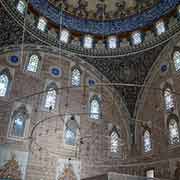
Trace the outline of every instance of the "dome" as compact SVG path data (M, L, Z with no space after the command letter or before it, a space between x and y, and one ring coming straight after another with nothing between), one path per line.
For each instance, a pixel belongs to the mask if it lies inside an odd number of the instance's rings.
M119 19L128 18L126 17L141 13L146 10L151 8L156 5L161 1L159 0L142 1L132 0L126 0L128 1L120 0L122 1L116 0L49 0L50 4L51 3L56 7L74 16L81 18L98 20Z

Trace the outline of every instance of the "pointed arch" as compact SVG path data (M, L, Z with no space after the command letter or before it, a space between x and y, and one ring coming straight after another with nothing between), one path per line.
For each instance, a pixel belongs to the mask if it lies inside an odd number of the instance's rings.
M31 56L30 54L29 61L27 67L27 71L34 72L34 73L37 72L39 65L40 58L39 57L37 54L32 54Z
M172 91L173 93L172 87L168 84L167 83L164 87L163 92L164 102L165 106L165 110L168 111L173 111L175 108L174 99L173 95Z
M116 127L113 127L112 132L111 130L110 136L111 140L110 138L111 144L111 148L110 146L111 152L112 153L117 153L119 149L119 142L120 136L118 132Z
M57 92L58 87L57 86L54 82L53 82L49 84L46 89L46 94L44 107L49 110L54 110L56 108Z
M10 88L11 81L12 79L10 74L9 69L5 69L1 71L0 74L0 95L1 97L6 96L7 96L8 93Z
M73 67L71 71L71 85L74 86L79 87L81 84L81 71L79 67Z
M101 105L100 98L96 95L94 96L90 99L90 106L89 110L90 118L97 120L100 119L101 111Z
M143 137L144 151L146 153L151 151L152 149L152 145L151 132L150 131L146 129L144 132Z
M179 126L178 124L179 122L178 117L174 114L170 114L172 115L169 115L168 119L167 123L168 121L168 130L169 134L168 132L169 138L169 144L176 144L180 142Z
M13 113L11 118L11 122L10 135L12 137L16 137L16 138L20 137L24 137L25 135L25 130L26 122L28 118L28 116L29 116L26 108L25 105L20 106L17 110L16 109Z
M180 70L180 51L179 50L175 50L173 53L173 60L176 72Z

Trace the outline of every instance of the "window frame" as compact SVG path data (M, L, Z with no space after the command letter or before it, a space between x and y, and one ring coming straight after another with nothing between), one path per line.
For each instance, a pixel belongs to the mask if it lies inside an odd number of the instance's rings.
M116 49L118 45L118 41L117 36L113 35L114 36L109 36L108 39L108 48L111 49ZM110 41L113 39L113 37L116 42L115 43L115 47L113 47L111 46L110 48ZM114 46L114 44L112 45Z
M43 110L47 111L48 112L53 112L57 111L58 96L58 88L57 84L53 81L51 82L49 82L45 87L45 93L43 93ZM47 98L48 90L48 89L52 89L51 88L56 91L56 98L54 106L54 109L50 110L45 106Z
M72 67L71 70L71 79L70 86L77 87L81 87L82 79L82 71L79 66L76 65ZM72 76L73 78L72 74L73 76L73 71L77 69L79 71L80 75L80 82L78 86L77 84L77 86L72 84Z
M26 66L26 71L29 73L34 74L38 73L39 69L40 71L41 58L39 54L35 53L31 53L28 57L28 60ZM38 64L36 68L36 72L28 70L28 65L29 67L30 61L32 56L37 56L38 58Z
M70 38L70 32L66 29L62 29L60 32L60 38L59 38L61 42L67 44L69 42ZM62 39L62 32L64 32L68 33L68 37L67 40Z
M152 133L150 128L146 127L143 132L142 140L143 138L142 143L143 141L143 152L146 156L146 154L151 154L153 150L153 146L152 137ZM145 151L145 133L148 132L150 140L151 145L151 149L149 151Z
M180 54L180 48L179 47L175 47L171 55L171 58L173 62L173 68L176 74L177 72L179 74L180 70L180 66L178 70L176 70L176 68L174 56L175 52L179 52Z
M89 117L91 120L91 121L95 122L99 122L102 118L101 119L102 113L102 109L101 98L97 95L93 95L89 100L89 106L88 111ZM91 111L91 104L93 100L96 100L97 101L99 105L99 109L98 118L97 119L92 117L91 114L92 114Z
M0 96L0 98L8 98L9 97L12 84L12 78L10 70L7 68L2 68L2 70L0 72L0 76L4 74L5 75L6 75L8 79L8 83L5 94L4 96Z
M109 135L110 135L110 152L114 158L115 157L118 155L119 158L119 154L121 150L120 147L121 149L120 142L120 135L116 127L114 126L111 131ZM112 134L115 133L116 133L118 139L116 140L118 141L117 144L118 142L117 147L117 151L115 152L112 151Z
M132 45L137 46L135 45L140 45L142 42L143 44L142 33L141 31L134 31L133 33L132 31L131 38ZM135 39L135 35L138 34L139 34L140 40L140 42L138 39L138 42L134 42L137 41Z
M85 35L83 41L83 47L86 49L92 49L93 48L93 44L94 40L92 35ZM85 44L86 40L86 38L90 38L91 40L91 46Z
M29 122L30 120L30 116L28 108L25 104L17 103L16 104L15 102L14 107L11 112L9 119L9 122L7 134L7 138L10 139L18 141L22 141L23 140L27 137L28 133ZM11 132L14 124L14 116L19 113L24 115L22 116L26 116L24 120L25 122L23 136L13 136Z
M47 24L48 26L46 18L42 17L39 17L37 24L37 29L42 32L46 32ZM41 19L43 21L45 22L43 23L41 22L40 24ZM41 25L43 24L43 30L41 26Z
M166 27L165 23L163 19L158 20L155 24L155 27L157 36L159 36L165 33L166 31ZM158 28L158 24L161 24L162 22L164 31L160 31Z
M175 146L180 145L180 129L178 116L175 114L170 114L167 118L167 127L168 135L167 140L168 138L168 144L170 147L174 147ZM172 121L170 120L174 120L176 122L178 130L179 142L177 143L171 143L170 140L170 136L169 123Z
M176 104L174 94L172 93L173 91L172 86L169 84L165 84L165 86L163 88L163 97L164 111L170 113L170 112L174 112L176 108ZM168 89L169 89L172 97L173 103L173 107L172 107L169 109L168 110L166 103L167 105L165 97L165 93L167 90Z
M26 8L26 2L23 0L19 0L16 7L17 11L23 15L25 14ZM24 7L23 11L20 11L22 10L17 7L20 7L20 3L22 3L21 6L23 3Z

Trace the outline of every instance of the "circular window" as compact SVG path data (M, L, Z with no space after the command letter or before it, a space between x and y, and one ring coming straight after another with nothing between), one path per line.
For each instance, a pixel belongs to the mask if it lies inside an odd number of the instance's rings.
M60 68L58 67L51 67L50 70L51 75L55 77L60 77L62 73Z

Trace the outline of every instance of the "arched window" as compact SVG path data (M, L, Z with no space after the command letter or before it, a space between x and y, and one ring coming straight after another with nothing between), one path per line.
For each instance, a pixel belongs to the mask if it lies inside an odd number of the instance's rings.
M17 5L17 10L22 14L24 14L26 6L25 5L24 1L20 0L19 1Z
M144 138L143 136L144 140L144 152L148 152L152 150L151 134L150 133L147 129L144 133Z
M76 130L71 128L67 127L65 131L65 143L69 145L75 145L76 141Z
M166 88L164 91L164 95L165 107L167 111L172 111L174 108L174 104L172 92L170 88Z
M5 74L1 74L0 77L0 96L6 96L7 91L9 83L9 79L7 75Z
M64 30L61 31L60 36L60 41L65 42L63 43L67 43L69 39L69 31L68 31L64 29Z
M88 49L93 47L93 38L90 36L88 35L84 37L84 48L88 48Z
M117 46L117 40L116 36L112 36L108 38L108 47L112 49L116 48Z
M71 82L72 86L80 86L81 84L81 73L79 69L77 68L73 68L71 78Z
M168 129L169 127L169 140L170 144L176 144L180 142L179 131L178 125L176 120L175 119L171 119L169 122L168 127L169 125Z
M0 74L0 96L6 96L8 94L10 86L11 80L11 75L8 69L5 69L1 71Z
M175 67L175 70L178 71L180 70L180 51L175 51L173 55L173 59Z
M119 137L116 131L113 131L111 134L111 152L113 153L117 153L118 151L119 141Z
M38 23L37 27L38 29L44 32L46 27L47 23L45 19L41 17L41 19L40 17Z
M25 129L26 119L27 121L28 116L27 111L25 107L26 106L22 106L15 111L14 112L12 116L11 125L12 125L10 131L10 136L15 137L24 137Z
M137 45L141 43L142 41L141 33L139 31L135 31L137 32L132 33L132 41L134 45Z
M36 55L34 54L30 56L29 62L27 66L27 70L31 72L37 72L38 67L39 63L39 57Z
M54 110L56 106L57 93L56 89L57 91L57 86L53 83L49 85L46 90L47 92L46 91L45 105L44 104L45 108L47 108L49 110Z
M156 25L156 30L158 35L160 35L165 32L165 26L164 21L161 20L157 22Z
M101 109L100 108L100 102L99 98L95 96L95 97L92 98L90 102L90 118L95 119L96 119L96 120L100 118Z

